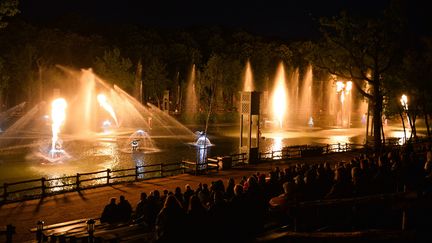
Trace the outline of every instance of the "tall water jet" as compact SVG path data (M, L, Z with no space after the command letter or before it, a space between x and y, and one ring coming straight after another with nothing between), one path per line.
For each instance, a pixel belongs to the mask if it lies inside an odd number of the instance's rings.
M288 84L289 101L287 105L287 109L291 112L297 114L299 113L299 107L300 103L299 90L300 89L299 84L299 76L300 78L299 72L299 68L294 68L291 73L289 77ZM294 115L293 118L295 117Z
M115 122L117 126L118 128L119 126L119 124L117 119L116 114L114 111L114 110L107 100L106 96L103 94L99 94L97 97L97 99L101 107L105 109L108 112Z
M52 118L52 136L51 153L51 157L54 157L58 149L61 149L61 144L59 143L59 139L58 135L60 132L60 127L64 124L66 117L66 113L67 103L65 99L61 98L56 98L52 103L51 120Z
M187 85L186 92L186 97L184 113L187 120L192 121L195 116L196 116L197 112L198 103L197 100L197 95L195 82L196 80L196 74L195 63L192 67L191 71Z
M274 87L272 100L273 114L274 118L277 120L279 128L283 128L283 120L284 122L287 106L287 93L285 81L285 72L284 68L283 63L280 63L277 72L275 79L275 83Z
M299 112L299 117L301 120L301 124L304 124L312 118L312 78L313 80L312 71L312 67L313 66L309 65L306 72L303 80L301 96L301 100Z
M352 98L352 82L350 81L345 82L341 81L337 81L336 84L336 93L337 93L339 97L338 98L340 103L337 115L337 123L339 126L346 127L350 127L351 120Z
M82 96L79 100L84 103L78 106L83 107L82 113L83 111L83 120L81 128L80 127L81 132L88 133L92 131L94 114L93 112L95 109L93 99L94 99L95 87L96 86L95 81L95 76L91 70L82 70L82 73L80 77L81 87L81 92L78 93Z
M254 91L253 79L251 67L249 60L248 60L246 64L245 72L244 81L243 91L250 92Z

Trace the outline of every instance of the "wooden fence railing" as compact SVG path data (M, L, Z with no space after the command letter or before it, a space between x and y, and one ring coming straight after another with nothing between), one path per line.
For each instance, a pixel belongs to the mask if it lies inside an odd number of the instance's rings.
M167 164L157 164L138 166L131 168L114 170L108 169L94 172L82 173L78 173L74 175L55 178L47 178L43 177L38 179L34 179L10 183L4 183L0 188L1 195L0 196L0 203L5 202L18 200L22 199L44 197L50 195L71 191L76 191L118 183L126 181L130 181L147 179L172 175L178 173L179 171L183 173L187 168L184 161L179 163ZM208 161L209 167L214 168L214 164Z
M0 186L0 203L25 199L36 198L71 191L75 191L128 181L133 181L173 175L177 173L193 172L196 174L203 171L219 170L221 163L225 162L226 157L229 157L229 161L230 165L226 167L245 165L248 159L246 152L223 157L208 158L205 164L198 164L194 161L182 161L178 163L163 164L163 163L148 165L137 166L130 168L113 170L109 169L92 172L83 173L55 178L44 178L34 179L10 183L5 183ZM331 144L324 146L311 146L305 145L285 147L282 150L259 153L259 161L269 161L282 160L301 157L311 155L317 155L336 152L343 152L353 150L353 145L348 143L344 144L338 144Z
M284 160L288 159L304 157L309 156L315 156L325 154L340 152L344 152L351 151L354 149L362 148L362 145L345 143L340 143L336 144L328 144L323 146L319 146L301 145L284 147L283 149L266 152L259 152L259 160L262 161Z

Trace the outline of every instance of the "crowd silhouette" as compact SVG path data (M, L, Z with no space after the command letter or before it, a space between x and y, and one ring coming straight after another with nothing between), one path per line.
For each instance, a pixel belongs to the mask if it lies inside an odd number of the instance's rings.
M292 204L305 201L340 199L401 192L415 192L420 197L432 197L432 153L428 145L417 151L408 146L403 149L394 149L378 157L373 154L356 157L349 162L308 164L300 163L287 165L283 168L275 167L267 174L257 172L248 177L243 177L237 184L232 177L225 183L220 179L209 184L201 183L194 188L188 184L183 188L177 187L174 192L164 190L162 196L158 190L153 190L148 195L143 191L133 213L131 204L121 195L118 205L113 197L103 211L100 221L109 223L130 222L141 224L153 231L157 242L220 242L224 241L237 242L250 242L260 233L265 231L269 225L283 225L292 226L294 218L299 217L299 212L293 209ZM353 207L326 208L321 214L326 220L317 220L311 210L303 211L302 220L306 229L351 229L374 228L379 227L390 228L400 226L400 222L394 220L401 215L379 204L372 203L364 206L357 206L353 215ZM417 229L428 228L423 221L430 218L430 209L416 211L412 225Z

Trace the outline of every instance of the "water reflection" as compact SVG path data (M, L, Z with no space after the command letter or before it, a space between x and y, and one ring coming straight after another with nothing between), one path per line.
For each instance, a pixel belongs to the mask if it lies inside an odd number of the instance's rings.
M392 138L397 138L397 143L398 145L402 145L405 144L406 140L410 138L411 136L411 131L409 130L407 130L405 135L404 131L390 131L389 133L389 137Z
M271 151L274 151L273 156L277 157L281 157L282 155L282 150L283 146L282 139L284 139L280 136L275 136L277 137L274 137L272 146L271 147Z
M339 144L337 143L343 144L350 143L350 137L345 135L331 135L329 138L329 144Z
M102 142L99 142L94 155L105 156L108 158L102 166L105 169L113 169L119 166L120 162L120 150L119 152L117 143L111 142L106 142L100 141Z
M135 163L135 164L138 168L137 170L139 180L144 178L144 167L141 166L144 166L144 153L142 152L135 152L133 153L132 154L132 158Z

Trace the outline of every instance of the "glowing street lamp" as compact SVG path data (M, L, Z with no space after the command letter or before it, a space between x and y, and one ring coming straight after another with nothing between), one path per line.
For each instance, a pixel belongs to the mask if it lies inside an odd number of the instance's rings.
M404 93L401 97L400 101L404 110L407 111L408 109L408 99L406 95Z
M403 109L404 112L405 110L407 117L407 121L410 125L411 127L411 123L408 112L408 99L406 95L404 93L401 97L400 101ZM403 117L401 112L402 126L403 124L404 134L404 141L405 143L407 139L405 126Z

